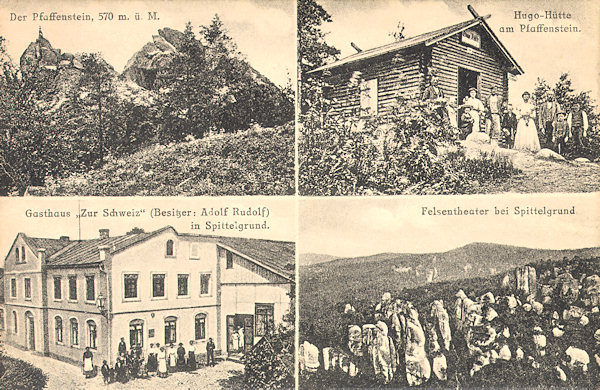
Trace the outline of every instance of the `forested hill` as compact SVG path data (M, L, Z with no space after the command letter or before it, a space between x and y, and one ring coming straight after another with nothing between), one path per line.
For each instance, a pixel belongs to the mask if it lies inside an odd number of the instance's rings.
M4 40L0 35L0 65L3 69L0 79L0 128L3 134L0 140L0 194L23 194L28 187L41 186L58 178L100 169L108 163L156 145L173 145L213 134L234 133L252 128L272 128L292 121L294 116L293 93L291 87L280 88L256 71L238 50L220 20L217 15L209 26L201 26L196 34L188 23L183 31L165 27L149 38L149 42L133 54L121 75L104 60L101 53L86 53L83 47L80 53L65 53L51 45L51 37L46 37L40 29L38 38L26 48L17 65L6 54ZM277 148L275 154L266 154L275 160L291 159L286 148ZM261 168L270 169L272 165L266 164ZM279 176L275 181L285 180Z

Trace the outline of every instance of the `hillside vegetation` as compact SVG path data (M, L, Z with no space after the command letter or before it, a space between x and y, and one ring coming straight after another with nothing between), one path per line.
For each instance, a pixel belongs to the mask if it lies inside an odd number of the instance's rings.
M286 125L267 129L250 130L233 134L216 135L197 140L147 147L131 155L116 159L111 159L101 168L85 173L74 174L65 178L47 180L47 186L30 191L32 195L81 195L114 195L119 196L142 195L267 195L286 195L294 193L294 127L291 122Z

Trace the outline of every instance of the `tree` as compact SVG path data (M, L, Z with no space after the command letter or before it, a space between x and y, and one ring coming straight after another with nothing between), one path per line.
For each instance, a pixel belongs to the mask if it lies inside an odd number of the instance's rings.
M396 27L396 30L388 34L394 39L395 43L405 38L404 32L405 28L404 23L400 21L399 21Z
M315 105L320 96L319 82L312 76L308 72L332 60L336 59L340 52L338 49L326 43L325 38L325 34L321 29L322 24L332 21L331 17L327 11L314 0L299 0L297 12L298 38L298 67L300 72L299 87L301 98L301 112L305 113L310 107Z

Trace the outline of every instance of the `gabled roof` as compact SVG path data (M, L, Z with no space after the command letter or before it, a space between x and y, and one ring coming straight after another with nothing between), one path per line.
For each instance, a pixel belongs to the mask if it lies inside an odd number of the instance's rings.
M420 45L429 46L458 33L478 25L481 25L488 33L493 41L498 47L500 51L513 66L518 74L522 74L523 71L492 31L488 24L484 21L491 16L490 15L478 17L433 31L407 38L388 44L359 52L334 62L315 69L309 72L317 72L338 67L347 64L375 57L389 53L406 49Z
M99 247L106 246L111 254L116 254L136 244L147 240L166 231L171 231L175 234L193 241L214 243L239 254L254 263L291 281L294 280L295 244L291 242L206 235L182 234L177 233L173 227L167 226L152 232L117 236L113 237L84 240L63 240L28 237L21 233L31 247L38 248L45 248L48 267L73 267L97 264L101 262Z

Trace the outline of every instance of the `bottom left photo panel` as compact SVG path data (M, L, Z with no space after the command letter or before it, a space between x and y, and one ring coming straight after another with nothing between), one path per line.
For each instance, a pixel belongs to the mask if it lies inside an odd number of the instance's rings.
M174 200L166 198L64 198L42 199L3 199L0 203L0 249L2 253L0 287L0 369L7 388L92 388L110 384L115 388L235 388L294 387L294 354L296 275L296 209L293 198L191 198Z

